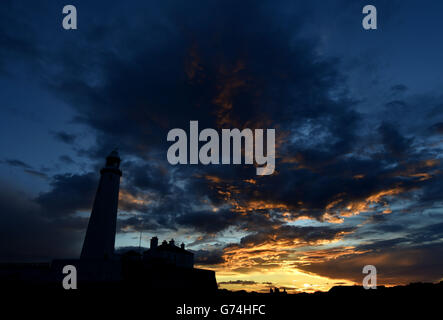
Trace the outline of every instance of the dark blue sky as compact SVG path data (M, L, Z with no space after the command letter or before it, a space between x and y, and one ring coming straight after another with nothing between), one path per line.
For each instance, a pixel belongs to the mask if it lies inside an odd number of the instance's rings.
M336 279L358 281L363 265L375 260L384 272L382 281L390 283L441 279L443 244L441 157L443 130L443 58L442 23L443 2L437 1L260 1L191 1L185 4L177 1L71 2L78 9L78 30L68 32L61 27L63 1L2 1L0 8L0 150L0 261L34 261L79 254L103 158L117 145L124 163L116 247L137 246L140 230L146 239L155 234L189 243L199 262L217 270L222 279L255 281L259 286L262 273L275 282L296 290L304 283L291 280L309 272L319 277L305 280L310 287L327 288ZM187 129L190 120L199 120L202 127L226 127L277 128L277 175L256 178L253 168L238 166L171 166L166 162L167 131L175 127ZM362 9L365 4L374 4L378 11L378 30L366 31L361 27Z

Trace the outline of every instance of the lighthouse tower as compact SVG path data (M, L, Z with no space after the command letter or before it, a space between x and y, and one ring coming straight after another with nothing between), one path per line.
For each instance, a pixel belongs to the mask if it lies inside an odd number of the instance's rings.
M106 158L106 166L100 170L101 175L92 210L85 239L83 245L81 256L81 260L106 260L113 257L114 251L114 246L116 230L116 224L119 192L120 178L122 173L119 168L121 160L116 149Z

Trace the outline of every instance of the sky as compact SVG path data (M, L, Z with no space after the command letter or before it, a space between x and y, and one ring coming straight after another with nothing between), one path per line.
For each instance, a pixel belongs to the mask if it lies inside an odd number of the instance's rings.
M421 281L435 282L443 279L443 189L441 152L443 147L443 54L441 1L222 1L71 1L78 13L78 30L62 29L64 1L1 1L0 9L0 262L27 262L79 256L104 158L116 147L123 159L116 241L117 251L138 247L141 234L143 247L148 247L151 236L183 242L195 255L195 266L215 270L220 288L265 291L276 285L290 292L325 290L339 284L361 284L363 265L376 265L379 284L395 285ZM276 169L272 175L257 176L252 165L170 165L167 160L167 133L175 127L188 131L190 120L199 120L199 128L274 128L276 132ZM361 23L365 4L376 5L378 30L364 30Z

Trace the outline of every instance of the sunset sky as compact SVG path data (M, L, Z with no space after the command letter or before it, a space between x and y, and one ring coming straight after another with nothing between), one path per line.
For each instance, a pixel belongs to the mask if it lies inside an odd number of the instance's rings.
M144 248L152 236L181 243L194 252L197 267L215 270L220 288L268 291L271 286L285 287L288 292L326 290L335 285L361 283L363 265L376 265L379 284L390 285L443 280L443 37L443 1L370 1L378 10L378 29L369 31L362 29L362 8L368 1L70 1L78 10L78 30L62 29L62 8L68 1L32 1L2 0L0 10L0 262L49 261L54 258L79 256L103 160L116 146L123 160L116 245L119 252L139 245L140 232ZM276 132L276 170L271 176L257 176L253 165L170 165L166 159L168 131L176 127L188 131L190 120L199 120L199 128L274 128Z

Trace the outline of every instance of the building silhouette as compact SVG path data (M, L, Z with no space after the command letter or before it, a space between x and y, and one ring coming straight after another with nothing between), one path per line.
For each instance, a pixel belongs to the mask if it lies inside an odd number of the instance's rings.
M192 252L185 250L185 246L183 242L180 247L176 246L174 241L172 238L169 242L163 241L161 245L158 245L158 237L152 237L150 244L150 249L145 251L143 254L143 261L150 264L157 265L168 265L183 268L193 268L194 264L194 255Z

